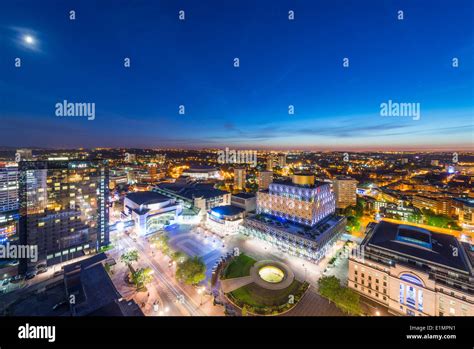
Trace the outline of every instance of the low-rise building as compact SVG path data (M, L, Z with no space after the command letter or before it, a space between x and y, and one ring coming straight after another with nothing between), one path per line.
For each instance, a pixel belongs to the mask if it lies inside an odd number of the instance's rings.
M245 210L239 207L231 205L226 205L224 206L216 206L209 210L207 214L206 227L213 232L221 236L225 236L237 233L239 226L242 222L245 215Z
M460 223L463 228L470 231L474 231L474 199L470 198L454 198L453 201L454 214L457 216Z
M472 245L460 242L454 236L438 233L412 226L396 224L381 220L377 225L368 227L366 236L358 249L349 257L348 286L364 296L385 306L393 313L404 315L423 316L474 316L474 273L473 269L474 251Z
M246 193L236 193L238 194L233 194L231 197L231 204L234 206L239 207L245 210L246 213L253 212L256 210L256 197L254 194Z
M162 183L154 187L153 191L155 191L168 197L173 198L185 208L189 208L194 209L204 216L208 210L216 206L230 205L231 201L231 195L229 192L214 188L212 184L193 182L189 182L180 180L173 183Z
M145 192L135 192L127 194L124 200L123 218L129 218L133 220L137 228L140 235L144 235L152 233L175 221L182 211L181 205L174 199L152 191Z

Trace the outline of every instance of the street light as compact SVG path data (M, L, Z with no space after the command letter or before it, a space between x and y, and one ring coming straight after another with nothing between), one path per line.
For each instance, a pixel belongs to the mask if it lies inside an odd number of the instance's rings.
M200 296L200 306L202 306L203 302L203 294L205 290L204 286L200 288L197 291Z

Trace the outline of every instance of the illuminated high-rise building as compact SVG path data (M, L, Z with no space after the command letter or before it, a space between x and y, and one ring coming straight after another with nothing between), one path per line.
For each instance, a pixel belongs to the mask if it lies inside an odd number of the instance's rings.
M267 159L267 162L266 167L267 171L273 171L274 163L273 155L271 154L270 154Z
M24 161L31 160L33 159L32 150L30 149L17 149L16 154L19 158L15 161Z
M0 212L10 211L18 209L18 167L16 163L2 163L0 166Z
M282 168L286 166L286 156L285 154L282 154L278 155L278 165L281 169Z
M357 186L357 180L353 179L354 178L341 176L334 179L333 184L333 188L336 199L336 208L343 209L349 206L356 205L357 195L356 196Z
M17 239L18 221L18 167L16 163L2 163L0 166L0 244L11 242Z
M108 168L106 162L98 161L77 161L58 160L54 161L21 161L19 169L19 187L20 209L19 238L19 244L37 246L39 258L36 263L44 263L51 265L87 254L97 252L100 248L109 245L108 212L108 199L109 195L108 174ZM25 273L33 264L23 260L20 264L20 272Z
M245 189L246 183L246 169L244 168L235 168L234 171L234 188L238 190L242 190Z
M268 189L270 185L273 181L273 171L260 171L258 175L258 186L259 190L264 190Z

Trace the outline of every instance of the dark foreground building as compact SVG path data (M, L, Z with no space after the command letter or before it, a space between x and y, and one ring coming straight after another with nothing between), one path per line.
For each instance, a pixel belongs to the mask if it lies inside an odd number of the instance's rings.
M46 287L25 294L20 290L16 301L7 308L6 315L15 316L143 316L141 309L133 300L125 300L116 289L104 266L108 261L104 252L68 265L63 268L64 274L49 281Z

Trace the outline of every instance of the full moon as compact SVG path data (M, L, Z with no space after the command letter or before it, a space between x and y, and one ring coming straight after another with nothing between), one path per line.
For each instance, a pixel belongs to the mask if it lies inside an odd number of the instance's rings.
M34 40L32 36L28 35L27 34L24 38L24 41L28 44L33 44L34 42Z

